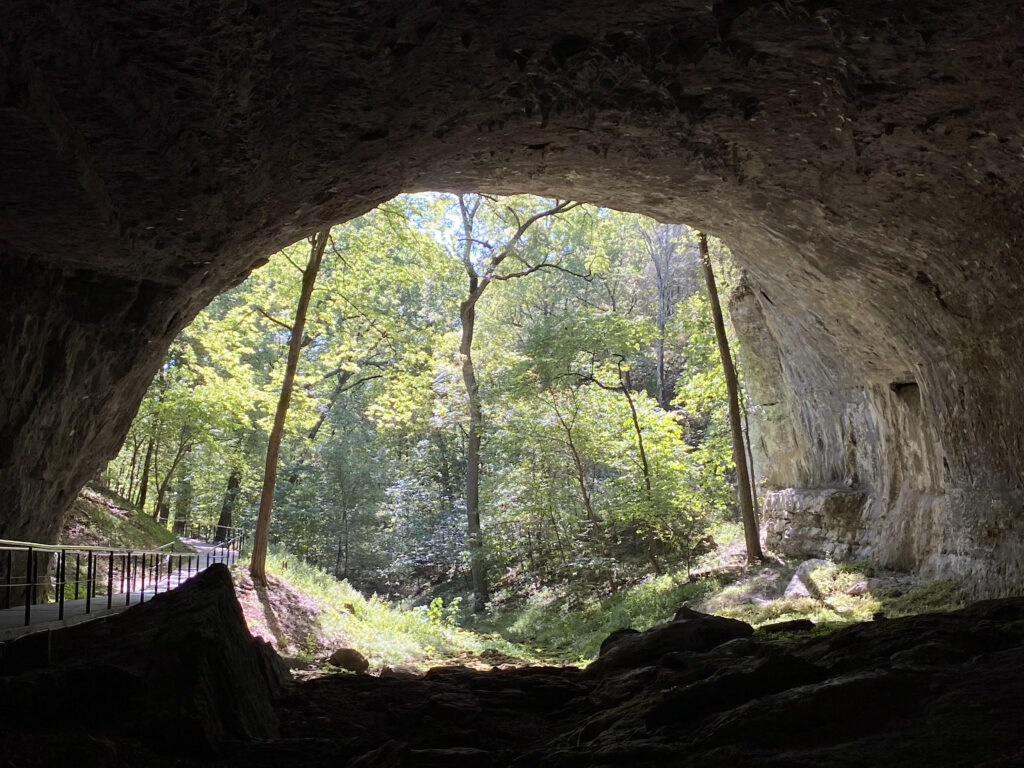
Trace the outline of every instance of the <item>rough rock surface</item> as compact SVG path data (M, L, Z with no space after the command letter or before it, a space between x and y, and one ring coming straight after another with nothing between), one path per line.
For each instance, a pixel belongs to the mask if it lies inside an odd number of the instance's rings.
M756 637L733 639L706 649L633 657L634 664L595 675L572 668L497 669L483 673L461 668L436 669L421 679L380 679L340 675L303 683L278 702L282 738L267 743L235 745L233 765L268 766L299 763L311 766L502 766L580 768L587 766L747 766L896 765L926 768L936 766L1019 765L1024 758L1020 692L1024 683L1024 599L978 604L962 611L863 624L825 637L798 642Z
M462 667L435 668L423 676L374 677L339 674L279 688L282 671L268 646L247 636L224 569L214 569L179 590L113 618L52 635L50 663L35 653L6 648L0 712L0 757L14 766L74 765L84 768L191 766L254 768L300 765L311 768L499 766L569 768L608 766L866 766L1012 766L1024 761L1021 691L1024 687L1024 598L989 601L959 611L860 624L827 636L800 641L774 640L714 617L691 614L647 632L625 635L619 643L634 642L628 664L610 666L497 668L485 673ZM689 627L683 644L666 645L665 627ZM60 702L73 708L74 717L58 718ZM636 644L645 635L660 641Z
M20 743L14 766L31 757L42 765L61 764L45 761L57 741L62 748L104 739L130 745L137 742L170 753L185 753L215 749L227 739L255 739L276 737L279 724L270 700L290 677L271 647L248 634L227 567L215 564L178 588L114 616L45 633L38 633L0 646L0 744Z
M826 531L807 547L841 546L932 575L960 576L981 592L1009 592L1024 584L1024 456L1021 225L1024 212L1024 7L1016 0L837 0L833 2L606 0L513 3L413 0L310 5L261 1L116 3L13 0L0 9L0 424L0 531L5 537L52 539L77 488L115 451L169 340L206 302L279 247L329 222L354 217L397 192L429 189L556 194L690 223L725 239L749 274L747 333L772 377L754 400L771 427L763 430L768 486L807 492L848 488L866 494L863 511L840 536Z
M351 648L343 648L335 650L328 659L331 665L359 674L365 674L369 667L369 661L358 651Z
M733 619L708 615L685 609L674 620L653 627L643 632L630 632L619 629L612 633L602 644L598 659L591 663L586 670L587 676L601 676L617 670L637 668L659 660L666 655L692 651L705 651L733 639L750 636L754 633L752 627L744 622Z
M827 561L820 559L810 559L800 564L791 578L784 592L784 597L789 598L811 597L819 600L822 596L820 590L811 577L815 570L830 565Z

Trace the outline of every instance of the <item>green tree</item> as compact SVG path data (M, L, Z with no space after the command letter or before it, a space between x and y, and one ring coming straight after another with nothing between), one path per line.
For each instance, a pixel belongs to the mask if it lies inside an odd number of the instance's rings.
M761 549L758 525L754 512L753 499L739 406L739 385L730 350L717 290L714 273L709 254L706 236L702 232L699 236L700 251L706 281L710 307L726 385L729 416L732 439L733 460L736 467L736 480L747 551L747 561L752 564L763 561L764 557Z
M521 247L530 228L541 220L572 210L580 204L567 201L557 201L550 207L529 215L522 215L510 206L506 209L511 218L498 217L498 234L504 239L498 246L479 238L477 216L486 198L479 195L460 195L458 199L462 225L460 236L462 262L468 278L468 290L459 307L461 334L459 350L468 408L466 466L466 499L467 529L470 552L475 612L483 611L488 595L479 507L480 465L480 449L483 426L483 411L473 358L477 303L493 282L523 277L545 268L557 268L550 252L530 253L528 249ZM510 269L500 270L507 259L515 265ZM501 231L511 229L511 235Z
M317 234L310 242L310 255L302 274L302 284L294 319L290 331L288 356L273 426L269 436L258 518L253 540L250 573L254 585L267 587L267 580L265 567L274 489L276 483L279 453L305 329L306 315L322 259L331 230L327 228Z

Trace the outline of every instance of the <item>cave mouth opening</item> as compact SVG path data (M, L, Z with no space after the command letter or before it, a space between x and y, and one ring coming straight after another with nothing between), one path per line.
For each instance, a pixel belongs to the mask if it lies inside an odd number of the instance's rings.
M292 553L373 593L406 599L443 586L471 578L473 551L466 499L477 497L493 573L515 574L497 587L508 594L530 583L594 581L594 588L618 590L654 569L695 566L712 537L734 534L735 520L723 383L707 306L696 230L610 210L535 198L431 193L396 197L370 213L332 229L310 300L274 502L272 540ZM108 485L168 521L221 513L217 525L255 524L266 436L302 276L314 245L301 241L278 252L244 284L217 297L175 341L106 476ZM477 488L467 489L468 349L472 349L483 455ZM724 292L747 290L725 247L712 238L710 252ZM467 316L464 305L475 290L479 313ZM467 319L477 335L466 342Z

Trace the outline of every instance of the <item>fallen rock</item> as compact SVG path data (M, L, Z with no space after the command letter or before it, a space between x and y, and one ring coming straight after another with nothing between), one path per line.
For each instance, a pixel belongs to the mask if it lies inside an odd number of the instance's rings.
M734 625L725 625L739 635L707 648L709 640L650 659L639 655L637 665L618 667L599 675L570 668L539 667L481 672L458 667L439 668L415 681L335 674L302 684L280 702L283 738L242 752L231 768L372 766L376 768L423 768L430 765L513 766L517 768L609 768L613 766L701 768L899 765L906 768L1024 765L1024 742L1020 734L1024 677L1024 598L983 604L954 613L916 616L858 625L826 635L795 640L749 635ZM600 669L634 643L651 643L661 633L722 626L717 618L684 611L680 619L644 633L628 633L594 664ZM336 742L333 752L322 741L326 734Z
M764 696L821 681L826 675L825 670L804 660L787 655L745 659L725 668L703 680L663 695L647 716L646 723L649 729L671 724L678 727L683 720L698 720L715 713L736 707Z
M753 634L753 628L748 624L739 620L708 615L683 607L673 621L656 626L644 632L623 634L596 660L586 668L586 674L593 676L624 669L648 666L657 663L660 658L670 653L682 651L706 651L729 640L740 637L748 637Z
M331 665L359 674L365 674L369 668L369 662L361 653L354 649L350 648L342 648L333 652L328 660Z
M405 680L417 679L422 677L422 673L412 666L402 665L394 665L396 666L385 665L381 670L379 674L379 678L385 678Z
M912 589L921 582L918 578L908 575L880 577L870 577L862 579L846 590L846 594L852 596L859 596L871 593L885 592L891 594L895 592L904 592Z
M796 619L794 620L784 621L760 626L757 631L761 634L776 634L790 632L799 632L811 630L815 627L814 622L808 619Z
M635 634L639 634L639 631L632 628L626 627L615 630L608 635L602 642L598 653L599 657L605 655L607 651L624 637Z
M792 577L785 591L784 596L790 598L811 597L817 599L821 599L821 593L811 578L811 573L818 569L829 565L828 561L821 559L810 559L801 563Z

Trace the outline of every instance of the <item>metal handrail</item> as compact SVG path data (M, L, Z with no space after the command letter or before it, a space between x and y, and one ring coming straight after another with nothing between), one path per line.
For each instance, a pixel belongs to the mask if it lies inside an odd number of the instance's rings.
M94 551L108 552L112 550L116 552L124 550L139 554L167 554L162 551L163 547L169 546L178 543L172 541L158 549L148 550L136 550L132 549L97 545L66 545L58 544L48 545L31 542L4 540L0 539L0 551L9 550L23 550L28 547L38 551L44 551L55 552L61 550Z
M148 592L153 595L170 590L213 563L230 560L231 551L240 552L245 542L245 531L231 527L233 535L225 541L211 542L215 545L205 552L205 567L198 552L167 552L166 547L177 543L173 541L157 549L135 550L127 548L91 545L45 544L0 539L0 574L7 577L0 584L0 607L9 608L25 605L24 627L32 624L32 606L49 603L47 593L53 589L53 603L58 605L57 620L63 620L67 600L79 600L81 592L85 600L85 614L91 613L94 599L106 598L106 608L112 609L115 595L123 597L125 606L130 605L134 597L144 603Z

